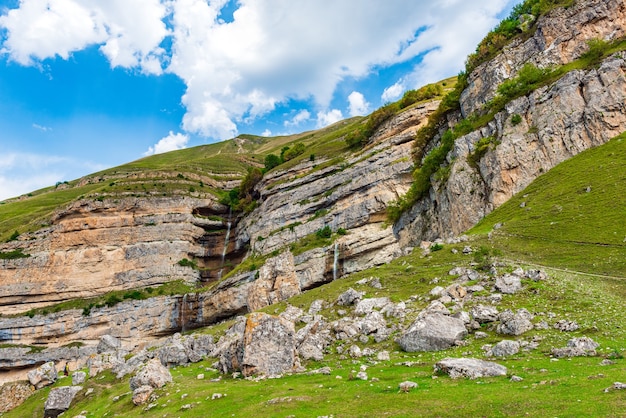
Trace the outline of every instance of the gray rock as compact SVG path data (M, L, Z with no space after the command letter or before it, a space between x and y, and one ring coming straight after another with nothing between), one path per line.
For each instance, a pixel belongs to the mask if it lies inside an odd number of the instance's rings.
M471 379L475 379L484 377L503 376L507 374L507 368L496 363L470 358L445 358L434 365L435 372L447 373L453 379L463 377Z
M210 356L218 358L218 367L223 374L230 373L235 371L239 371L243 360L244 341L244 334L247 319L242 316L237 319L235 324L229 328L225 334L221 337Z
M417 319L402 335L397 341L404 351L412 352L419 351L437 351L446 349L452 347L456 341L462 340L467 335L467 331L462 320L437 313L429 314Z
M70 408L71 403L78 392L82 390L82 386L63 386L65 387L52 388L44 405L44 418L55 418Z
M461 301L464 299L467 294L467 292L466 288L459 284L452 284L445 290L447 294L452 300L457 301Z
M72 374L72 385L76 386L81 384L85 382L86 378L86 373L82 371L77 371Z
M522 289L521 279L518 275L506 274L506 275L498 277L496 279L495 285L496 289L503 293L508 294L514 294Z
M373 309L380 309L391 303L390 299L387 297L380 298L374 298L364 299L358 302L355 308L355 314L360 315L365 315L373 311Z
M390 355L388 351L381 351L377 353L377 360L380 361L389 361L390 359Z
M597 355L596 348L600 345L594 341L590 338L586 337L580 337L578 338L573 338L568 341L567 347L561 348L554 348L552 351L552 355L556 358L572 357L593 356Z
M135 389L132 394L132 401L134 405L138 406L147 403L154 391L153 387L148 385L144 385Z
M297 368L296 341L294 324L282 318L259 312L251 313L246 322L244 338L243 356L241 366L241 370L244 376L260 375L265 376L276 376L293 371Z
M366 372L365 371L361 371L357 373L356 377L357 379L366 381L368 380L368 376Z
M484 332L479 331L474 333L474 337L477 339L483 339L488 337L488 334Z
M36 369L29 372L27 375L29 381L36 389L40 389L46 386L53 384L57 380L58 376L55 366L54 362L49 362L42 365Z
M338 296L337 303L338 305L347 306L352 305L359 302L364 294L364 292L359 292L353 289L354 288L350 288Z
M448 308L439 300L434 300L422 311L420 312L419 316L425 316L434 313L438 313L444 315L450 315L450 312Z
M279 316L287 320L295 323L302 317L304 313L303 310L297 307L291 306L293 305L288 305L284 312L282 312Z
M490 305L484 305L480 304L473 307L470 311L470 316L476 321L480 323L484 323L495 322L498 318L499 313L497 309Z
M503 340L494 345L491 349L491 355L498 357L502 357L514 355L518 353L520 349L520 345L517 341L507 340Z
M312 359L320 362L324 356L324 351L331 341L330 332L321 317L316 317L316 319L299 330L296 334L297 351L300 356L305 359Z
M504 311L499 315L500 323L497 327L497 333L507 335L520 335L533 329L533 325L531 321L534 317L527 310L522 308L515 313L508 309Z
M318 299L314 301L313 301L310 306L308 311L309 315L315 315L322 310L326 302L322 299Z
M573 321L563 320L559 320L558 322L554 324L554 328L561 331L566 332L570 332L575 331L579 329L579 326L577 322Z
M399 390L403 392L407 393L413 389L418 387L418 384L414 382L408 381L402 381L398 386Z
M122 345L121 346L121 341L117 338L110 335L105 335L101 337L101 338L97 347L97 353L101 354L104 353L112 353L117 351L121 349Z
M349 353L350 357L355 358L359 358L363 356L361 349L356 345L352 345L349 349Z
M429 293L431 296L439 296L443 293L445 289L444 288L440 286L437 286L432 289L431 290Z
M516 375L512 375L514 376L511 376L510 381L513 382L520 382L524 380L522 377Z
M534 281L542 281L547 279L547 275L544 271L540 270L529 270L525 272L525 277Z
M135 376L131 378L129 382L132 392L141 386L150 386L154 388L160 388L172 381L172 376L168 369L156 358L150 360L137 372Z
M615 382L612 387L615 390L626 390L626 384L624 383L619 382Z

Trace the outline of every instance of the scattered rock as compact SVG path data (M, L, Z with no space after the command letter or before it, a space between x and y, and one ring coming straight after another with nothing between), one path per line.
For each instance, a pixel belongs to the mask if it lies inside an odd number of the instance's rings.
M364 292L359 292L353 289L354 288L350 288L338 296L337 303L338 305L347 306L355 304L359 302L364 294Z
M418 384L414 382L408 381L402 381L398 386L399 390L403 392L408 393L410 390L418 387Z
M325 301L321 299L316 299L318 300L313 301L310 306L308 311L309 315L315 315L320 312L323 308L325 303Z
M362 357L362 352L360 348L356 345L352 345L349 350L349 353L350 357L354 358L358 358Z
M586 337L579 337L568 340L567 347L561 348L556 348L552 349L552 355L556 358L572 357L591 356L596 356L596 348L600 345L594 341L590 338Z
M480 331L478 331L474 333L474 337L477 339L483 339L488 337L488 334L484 332Z
M211 400L221 399L222 397L226 396L225 394L217 393L213 393L211 397Z
M467 290L462 285L458 284L452 284L445 290L448 296L453 300L458 301L462 301L465 297L467 294Z
M113 353L121 349L122 345L119 339L110 335L105 335L100 338L99 343L97 347L97 354L108 353Z
M203 373L199 373L201 374L198 374L196 378L198 379L196 380L203 380L205 378L205 374Z
M382 297L380 298L374 298L364 299L358 302L355 308L354 314L359 315L365 315L373 311L373 309L380 309L387 305L391 303L390 299L387 297Z
M491 355L497 357L502 357L514 355L518 353L520 349L520 345L519 342L510 340L504 340L499 342L491 348Z
M529 270L525 273L525 277L534 281L542 281L547 279L547 276L545 272L541 270Z
M34 393L34 389L31 384L24 382L12 382L0 386L0 415L13 409L20 405L29 397Z
M172 381L172 376L168 369L157 359L151 359L137 372L135 376L130 379L130 389L134 391L136 389L142 386L150 386L154 388L160 388Z
M138 406L147 403L154 391L154 387L147 385L142 385L134 390L132 396L132 401L134 405Z
M76 386L81 384L85 382L86 378L86 373L82 371L77 371L72 374L72 385Z
M443 350L452 347L456 341L461 340L467 335L467 331L462 320L437 313L433 313L418 318L402 335L397 341L404 351L412 352L419 351L434 351Z
M377 360L380 361L389 361L390 359L390 355L388 351L379 351L377 355Z
M62 387L52 388L44 405L44 418L55 418L67 410L68 410L76 394L82 390L82 386L66 386Z
M295 323L302 317L304 313L303 310L297 307L290 305L288 305L286 309L279 316L287 320Z
M554 328L561 331L566 332L571 332L575 331L579 329L579 326L577 322L573 321L563 320L559 320L558 322L554 324Z
M484 323L495 322L498 318L499 313L497 309L490 305L485 305L479 304L475 306L470 310L470 316L476 321L480 323Z
M28 379L31 385L33 385L36 389L40 389L46 386L53 384L57 380L58 376L55 366L54 362L49 362L42 365L36 369L31 371L27 375Z
M520 382L524 380L523 378L515 375L513 375L512 377L511 375L510 381L515 382Z
M361 371L357 373L356 378L362 380L366 381L368 380L368 376L366 372L365 371Z
M514 294L522 289L521 278L517 275L508 274L496 278L495 287L500 292L507 294Z
M615 361L608 359L603 359L600 363L601 366L614 365L615 363Z
M507 372L507 368L499 364L472 358L445 358L434 365L435 372L440 372L448 374L453 379L464 377L472 379L495 376L504 376Z
M312 370L306 373L308 375L316 375L320 374L325 375L330 375L331 373L331 368L327 366L319 369Z
M520 335L533 329L533 325L531 321L534 317L526 309L522 308L515 313L508 309L502 312L499 316L500 323L497 327L497 333L507 335Z
M445 289L444 288L440 286L437 286L433 288L429 293L431 296L435 296L435 297L439 296L443 293Z

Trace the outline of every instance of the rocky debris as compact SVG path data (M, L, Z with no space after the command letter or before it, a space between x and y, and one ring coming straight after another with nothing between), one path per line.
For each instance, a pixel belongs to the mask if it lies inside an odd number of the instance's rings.
M496 278L495 287L500 292L507 294L514 294L522 289L521 279L518 275L514 274L505 274L507 275L500 276Z
M508 373L506 367L496 363L472 358L445 358L435 364L434 368L436 373L445 373L454 379L462 377L473 379L496 376L504 376Z
M129 381L131 391L133 391L142 386L150 386L154 388L159 388L165 386L167 383L172 382L172 376L167 367L163 366L159 360L155 358L150 360L142 367L138 371Z
M619 382L615 382L612 387L613 389L618 390L626 390L626 384L624 383Z
M90 356L87 362L87 366L89 371L89 377L93 377L102 371L112 369L116 369L124 365L124 354L121 352L112 352L108 353L97 354Z
M445 289L446 294L454 301L461 301L466 297L467 293L467 292L466 288L459 284L456 283L449 286L449 287Z
M72 385L76 386L81 384L85 382L86 378L86 373L82 371L77 371L72 374Z
M596 356L596 349L600 345L588 337L580 337L578 338L573 338L569 340L566 347L562 348L556 348L552 349L552 353L553 357L558 358L570 357L589 356Z
M57 380L58 376L57 371L53 362L49 362L44 364L36 369L29 372L27 376L30 383L32 385L37 389L40 389L46 386L53 384Z
M408 352L423 351L437 351L446 349L452 347L456 342L461 340L467 336L467 331L462 320L437 313L431 313L417 319L401 336L397 341L403 350Z
M154 391L154 387L147 385L142 385L134 390L132 394L132 401L134 405L138 406L147 403Z
M121 340L113 336L109 335L105 335L101 337L97 347L97 354L108 353L114 353L121 349L122 345Z
M181 365L189 363L197 363L214 350L213 336L198 334L184 337L177 333L167 339L163 345L157 350L156 355L164 366L172 366Z
M388 351L381 351L377 353L376 359L379 361L389 361L390 359L390 355Z
M24 382L12 382L0 386L0 415L13 409L20 405L29 397L34 393L34 389L31 384Z
M331 369L331 368L327 366L318 369L312 370L306 373L308 375L320 375L318 374L325 375L330 375L332 370Z
M579 329L579 326L577 322L573 321L563 320L559 320L558 322L554 324L554 328L561 331L566 332L571 332L575 331Z
M520 382L524 380L522 377L516 375L512 375L514 376L511 376L510 381L513 382Z
M44 418L55 418L70 408L71 403L78 392L82 390L82 386L66 386L62 387L52 388L44 405Z
M304 359L312 359L318 361L322 360L324 356L324 351L331 341L330 331L322 317L317 316L303 328L300 329L296 334L297 350L300 356Z
M365 293L357 291L352 288L350 288L338 296L337 301L337 305L348 306L358 303L361 299Z
M363 355L362 351L359 346L355 345L352 345L349 349L348 354L349 352L350 357L355 358L361 358Z
M499 314L500 324L496 328L497 333L507 335L520 335L533 329L533 325L531 321L534 317L530 312L523 308L514 313L508 309Z
M375 309L381 309L387 305L391 304L390 298L386 297L379 298L371 298L360 300L356 305L354 312L357 315L365 315L371 312Z
M399 391L406 393L410 392L413 389L417 388L418 384L414 382L410 381L403 381L398 385Z
M474 333L474 337L477 339L483 339L488 337L488 334L484 332L480 331L478 331Z
M536 269L534 270L530 270L526 271L525 276L527 278L532 280L536 282L539 281L543 281L547 279L547 275L544 271Z
M494 306L479 304L471 308L470 313L471 318L481 324L486 323L494 322L498 320L499 314L498 310Z
M224 336L221 337L211 355L213 357L218 357L218 362L213 367L217 368L224 374L241 370L241 365L243 360L244 340L244 333L246 329L246 318L242 316L237 318L236 323L227 330Z
M518 353L520 349L520 343L516 341L508 340L502 340L493 346L488 354L495 357L502 357L514 355Z
M423 310L418 314L418 317L423 317L432 314L437 313L443 315L450 315L449 309L439 300L434 300Z
M359 371L356 375L356 379L363 380L363 381L367 381L368 380L368 376L367 372L363 371Z
M289 321L296 323L304 314L303 310L300 308L291 305L287 305L286 309L279 316Z
M294 371L299 365L296 353L296 342L294 324L281 318L263 313L256 312L250 314L246 322L243 338L243 354L241 366L241 370L244 376L258 375L269 376L275 376Z

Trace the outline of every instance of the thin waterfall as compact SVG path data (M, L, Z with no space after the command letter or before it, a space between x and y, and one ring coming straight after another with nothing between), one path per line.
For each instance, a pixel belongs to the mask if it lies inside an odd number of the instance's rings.
M218 280L220 280L222 276L224 264L229 242L231 230L231 224L232 226L231 220L232 208L229 212L227 224L227 228L224 243L223 251L222 253L220 269L218 273Z
M334 252L333 271L333 280L337 279L338 270L339 252L339 247L337 242L335 242L334 247Z
M187 295L186 292L183 296L182 300L181 309L181 334L185 332L185 310L187 302Z

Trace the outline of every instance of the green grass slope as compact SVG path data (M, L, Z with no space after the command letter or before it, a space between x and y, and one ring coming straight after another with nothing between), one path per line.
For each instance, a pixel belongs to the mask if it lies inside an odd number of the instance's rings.
M517 259L594 274L626 276L626 134L622 134L605 145L588 150L561 164L538 178L522 192L515 196L497 210L485 218L469 232L483 234L490 232L493 245L504 250ZM503 227L491 230L498 223Z

